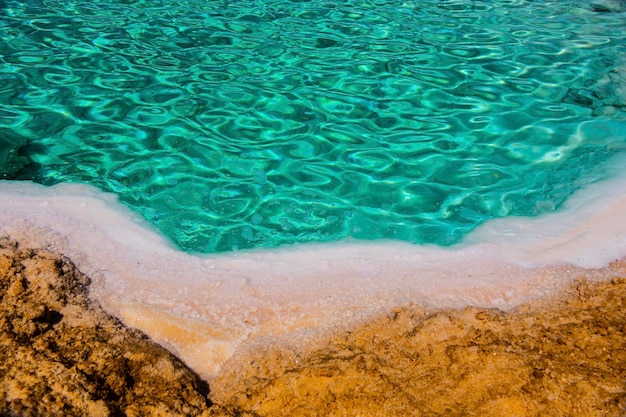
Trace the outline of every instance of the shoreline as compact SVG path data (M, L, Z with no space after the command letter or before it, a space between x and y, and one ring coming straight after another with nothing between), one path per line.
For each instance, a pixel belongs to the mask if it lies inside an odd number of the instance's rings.
M138 329L179 357L205 380L212 381L233 355L260 340L276 340L293 345L361 324L398 306L418 304L430 309L461 308L468 306L512 310L523 304L558 293L572 281L569 277L582 269L599 268L626 255L626 223L622 220L626 205L626 182L618 170L622 158L597 169L600 180L583 179L582 190L574 194L560 211L533 218L511 217L489 221L470 234L464 244L446 248L390 242L346 242L318 245L296 245L278 250L245 251L218 255L194 256L176 250L134 213L120 204L114 196L84 185L68 184L47 187L25 182L0 181L0 234L31 247L64 254L91 279L90 296L108 312L127 325Z
M11 415L108 415L112 413L215 416L330 415L366 415L537 416L545 412L555 415L621 416L626 410L626 316L619 311L626 300L626 260L616 261L603 270L577 270L563 292L505 311L493 308L428 309L415 304L388 310L353 328L319 337L307 352L271 340L259 341L254 350L237 352L207 387L183 364L135 330L123 327L84 295L89 289L89 279L78 272L68 259L49 251L35 250L5 239L1 240L0 266L3 331L0 412ZM127 393L116 397L106 393L116 389ZM95 371L100 373L100 379L86 377ZM121 381L133 381L126 387Z
M517 175L501 178L521 201L555 211L532 218L506 216L483 223L456 245L446 248L389 241L346 241L196 256L183 252L114 196L87 185L63 183L48 188L28 181L0 181L0 415L168 415L216 417L290 415L445 416L626 416L626 181L623 118L626 101L626 67L618 36L605 36L605 28L620 28L620 20L611 14L626 9L612 0L601 0L564 8L566 19L549 19L541 13L528 31L527 18L513 10L491 16L510 39L486 55L467 56L467 42L444 42L420 33L393 35L397 45L416 36L431 46L420 53L443 52L449 58L427 69L446 70L437 84L413 62L399 62L399 72L371 67L346 75L358 84L374 73L388 79L387 88L409 76L417 90L395 96L396 105L374 106L368 81L361 85L355 114L344 113L346 100L309 101L306 112L322 117L324 132L342 140L363 130L337 131L349 119L361 123L367 115L391 137L406 127L400 118L406 104L456 119L439 144L469 176L483 149L458 154L446 135L460 133L455 123L474 127L464 142L496 147L504 165L478 173L477 184L490 184L512 164L528 164L530 181ZM193 38L197 15L182 19L175 35L159 39L97 30L96 14L76 15L81 30L67 26L62 49L87 39L93 65L123 55L129 45L191 52L164 72L192 64L170 97L151 94L169 82L133 86L142 109L115 93L98 105L88 90L78 106L27 93L33 82L20 83L19 77L41 76L60 93L98 77L65 60L65 75L48 74L39 52L45 52L36 37L7 38L7 48L15 54L12 94L24 90L24 100L11 102L8 122L11 132L3 177L12 179L31 171L28 162L45 164L54 154L105 150L92 129L101 130L103 117L121 129L114 145L144 137L150 125L162 133L135 147L138 152L177 151L154 171L151 162L125 151L106 160L104 168L125 184L136 173L158 189L146 199L185 196L174 207L194 214L200 203L184 195L197 189L178 176L190 162L227 176L252 175L253 184L265 186L270 179L256 172L277 173L276 186L307 161L346 161L367 173L391 166L388 158L349 145L335 150L329 141L314 156L308 148L272 150L261 163L237 164L252 154L241 152L221 165L223 154L203 146L184 154L180 138L207 136L193 124L212 117L203 106L229 89L262 87L266 99L276 92L233 67L244 83L234 78L212 92L199 88L213 70L195 65L204 40ZM291 83L300 93L286 99L287 113L273 100L260 100L250 120L267 111L283 118L317 92L353 92L334 69L324 74L324 60L287 59L292 70L318 65L327 82ZM259 145L237 134L241 121L236 111L219 123L230 130L208 145L239 143L241 150ZM282 28L273 21L287 16L262 13L223 39L237 43L246 24L263 25L268 35ZM578 153L603 161L563 188L557 166L576 170L589 162ZM475 119L444 102L466 88L480 101L462 103L485 117ZM18 36L49 29L30 23L18 14L12 17ZM147 79L162 71L133 60L126 66ZM401 17L390 9L381 22L414 21L411 5ZM66 141L60 144L39 122L48 116ZM558 208L546 192L576 191ZM222 110L252 108L242 100L215 102ZM486 72L471 66L493 56L503 59ZM275 32L272 38L298 50L304 45ZM95 82L100 92L115 89L115 77ZM226 26L230 18L216 15L205 26ZM209 46L216 54L234 47L220 42ZM363 57L347 50L345 58L360 64ZM568 30L567 36L555 36L553 23ZM294 133L272 122L271 132ZM183 102L191 94L199 97L188 109ZM340 41L363 41L346 32ZM401 206L415 214L414 199ZM185 225L177 210L169 220ZM466 193L481 193L482 186L472 185ZM144 25L145 19L131 16L130 23ZM390 177L406 173L400 164ZM368 196L372 182L358 189ZM512 196L498 192L495 203ZM55 17L61 11L51 7L45 12ZM67 55L83 59L80 48ZM538 197L529 201L529 183ZM394 153L406 155L401 142ZM309 129L309 118L296 121ZM40 10L24 10L36 18ZM265 189L256 200L265 203ZM161 116L142 112L149 107ZM182 102L185 115L174 108ZM505 203L497 213L509 213ZM330 81L342 81L329 90Z

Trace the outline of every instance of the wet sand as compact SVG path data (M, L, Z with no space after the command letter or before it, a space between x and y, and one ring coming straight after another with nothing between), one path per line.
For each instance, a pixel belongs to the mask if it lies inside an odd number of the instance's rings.
M419 305L405 305L379 315L357 327L317 336L307 351L266 337L235 353L208 386L175 357L137 331L125 327L88 298L89 279L77 271L69 259L49 251L31 249L5 239L0 244L0 290L2 331L0 341L0 415L149 415L262 416L288 415L446 416L624 416L626 410L626 261L614 262L607 268L594 270L572 269L571 284L557 296L546 297L505 312L497 309L473 308L429 310Z

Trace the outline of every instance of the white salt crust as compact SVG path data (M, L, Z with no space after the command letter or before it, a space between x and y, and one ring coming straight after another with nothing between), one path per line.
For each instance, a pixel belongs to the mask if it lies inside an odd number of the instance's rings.
M463 243L449 248L422 246L390 241L362 242L353 241L325 244L305 244L273 250L262 250L203 256L191 256L176 249L128 209L118 203L115 196L84 185L68 184L46 187L27 182L0 181L0 232L26 245L58 251L71 259L79 269L93 279L89 294L108 311L170 349L204 378L213 379L237 348L268 337L288 339L290 334L314 333L323 329L347 327L378 312L408 303L417 303L431 307L462 307L468 305L509 309L532 299L554 293L571 279L570 269L602 267L626 254L626 173L622 173L626 160L622 159L598 171L611 179L588 185L571 197L560 211L534 218L512 217L488 222L469 235Z

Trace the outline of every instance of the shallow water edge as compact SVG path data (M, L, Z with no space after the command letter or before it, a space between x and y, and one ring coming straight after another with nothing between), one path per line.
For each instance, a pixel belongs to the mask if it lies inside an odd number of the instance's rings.
M83 185L68 184L46 187L26 182L0 182L0 233L29 246L54 250L68 257L93 280L90 296L112 314L122 319L127 325L138 328L176 354L204 378L211 379L218 375L222 366L236 351L268 337L296 344L312 335L353 325L393 307L413 303L432 308L475 306L510 309L523 303L555 293L569 283L572 272L586 268L599 268L626 256L626 223L622 220L626 205L626 179L619 173L620 161L613 161L605 170L612 178L586 185L557 212L535 218L508 218L488 222L470 235L463 244L451 247L419 246L390 241L362 242L351 241L320 245L297 245L276 250L245 251L219 255L193 256L177 250L109 195Z

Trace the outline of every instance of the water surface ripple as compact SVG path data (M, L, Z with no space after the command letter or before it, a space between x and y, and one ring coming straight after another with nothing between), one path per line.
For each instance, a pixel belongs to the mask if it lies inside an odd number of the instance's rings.
M453 244L486 219L514 215L533 215L554 210L586 180L596 165L623 149L626 137L625 94L626 13L597 10L586 1L383 1L269 0L97 1L5 1L0 14L0 177L7 179L31 179L41 183L84 182L118 194L122 202L140 213L187 252L212 252L306 241L329 241L348 236L366 239L391 238L420 243Z

